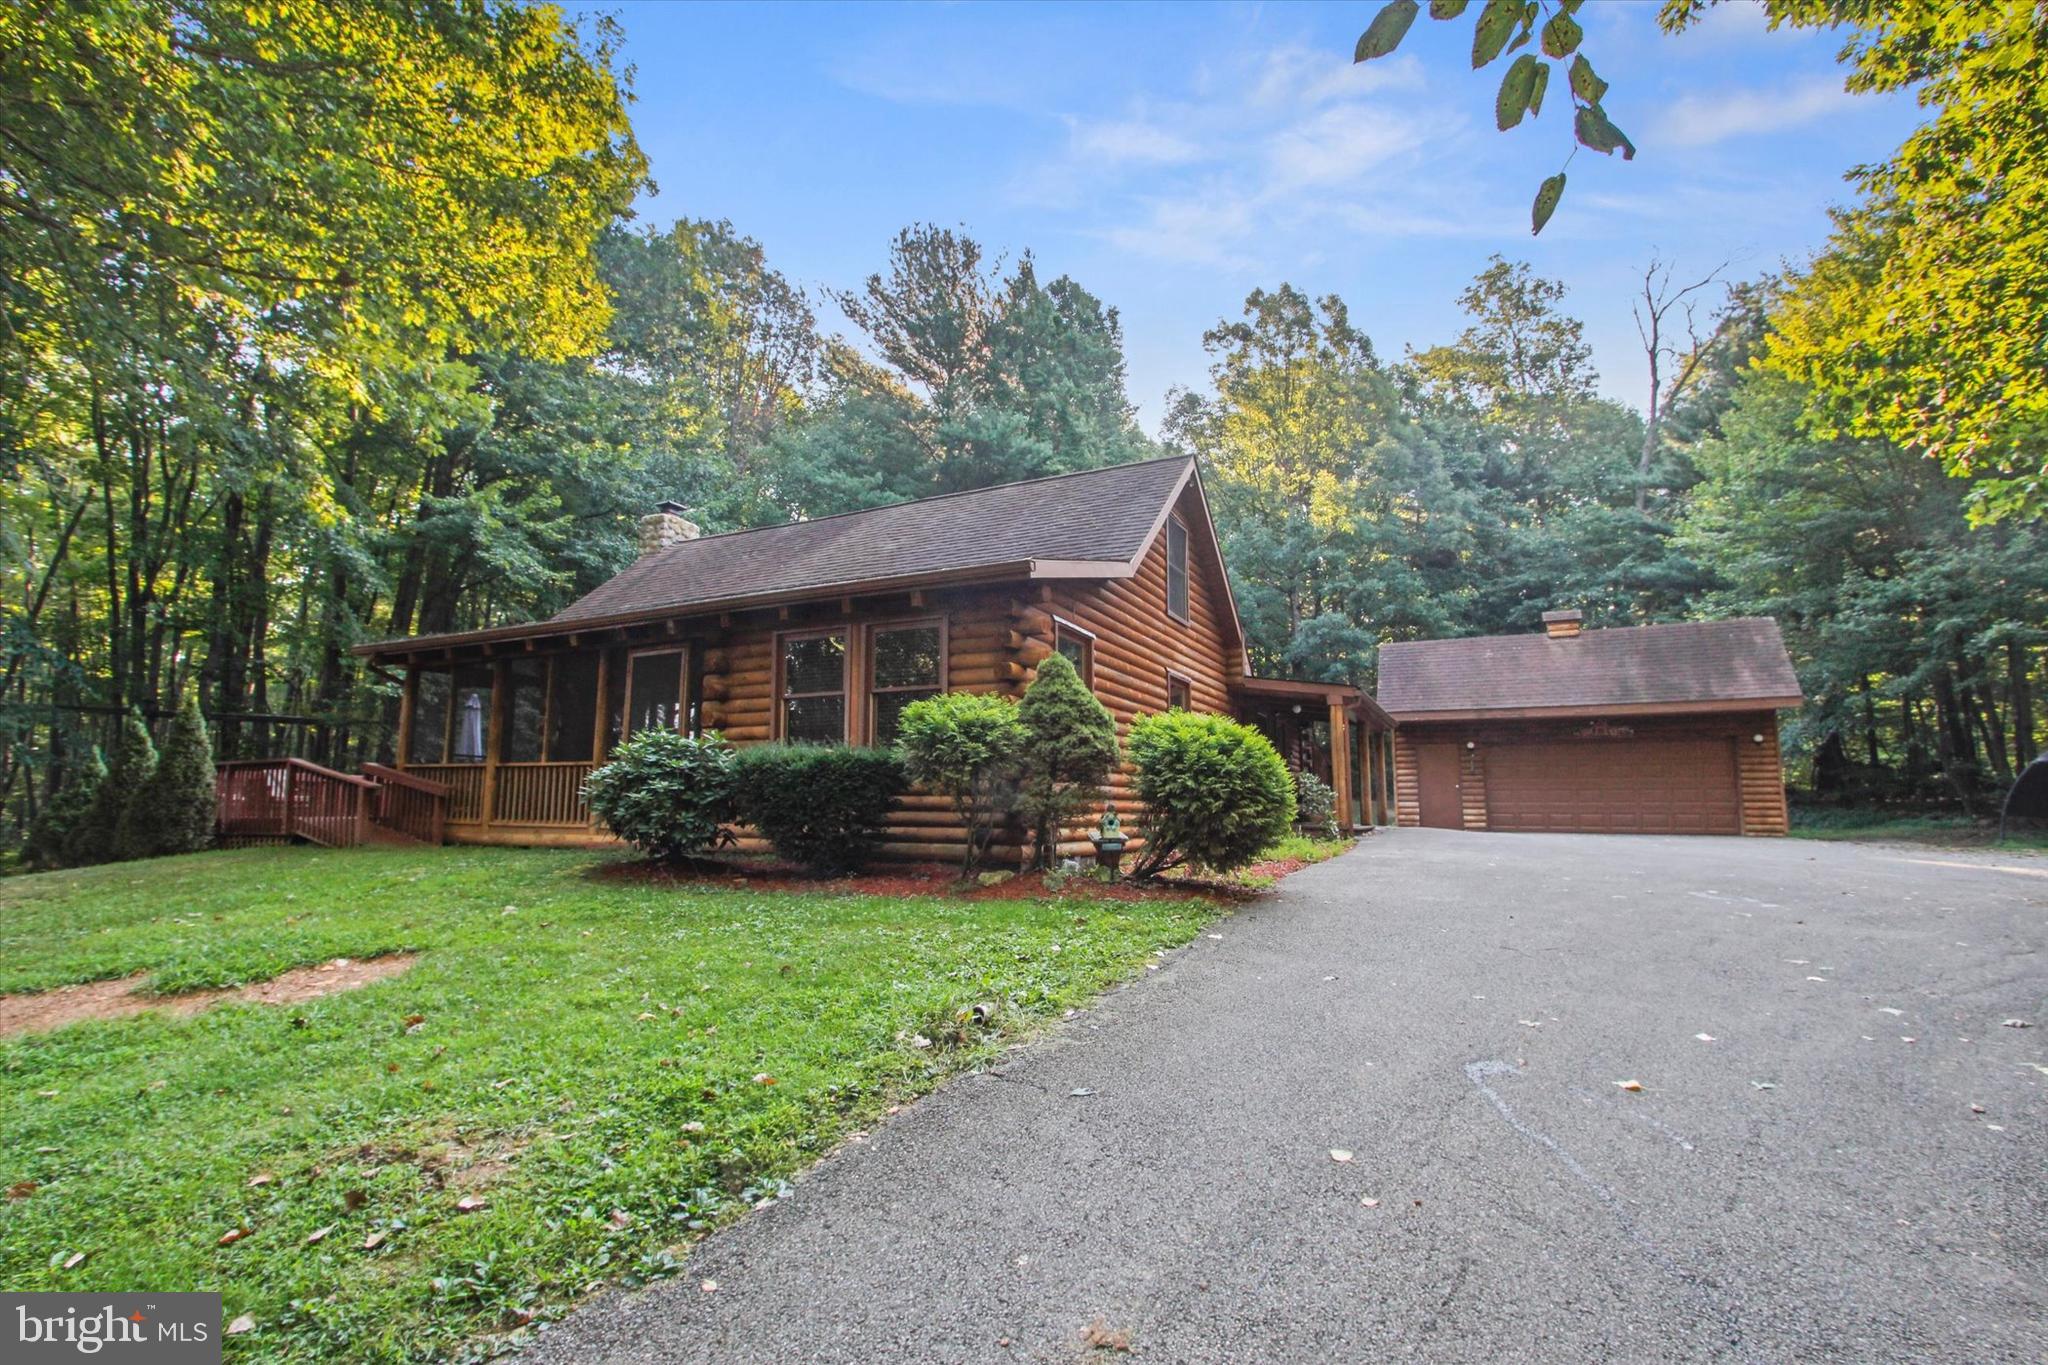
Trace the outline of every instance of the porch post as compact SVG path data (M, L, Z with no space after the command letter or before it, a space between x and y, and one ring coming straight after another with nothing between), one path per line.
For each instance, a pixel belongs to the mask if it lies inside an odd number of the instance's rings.
M493 666L492 695L487 724L484 788L482 806L482 820L487 825L495 823L495 802L501 750L502 710L508 682L508 662L501 658Z
M1333 786L1336 796L1335 818L1339 829L1347 832L1353 828L1350 774L1350 735L1346 704L1333 699L1329 705L1329 728Z
M1368 826L1375 826L1379 824L1380 801L1377 786L1377 764L1375 754L1377 743L1377 733L1367 718L1362 736L1361 750L1364 778L1364 817Z
M592 759L595 764L604 764L606 757L607 715L609 658L612 651L607 647L599 646L596 679L596 702L594 708L594 732L592 740Z
M418 673L418 666L408 664L401 694L397 733L394 743L393 766L403 770L406 765L411 746L410 741L415 710Z

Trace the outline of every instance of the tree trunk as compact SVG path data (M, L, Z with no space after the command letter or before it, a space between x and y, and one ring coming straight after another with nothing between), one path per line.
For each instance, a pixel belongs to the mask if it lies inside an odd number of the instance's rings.
M2039 753L2034 732L2033 697L2030 676L2030 651L2018 639L2007 639L2008 689L2016 758L2021 767L2031 763Z

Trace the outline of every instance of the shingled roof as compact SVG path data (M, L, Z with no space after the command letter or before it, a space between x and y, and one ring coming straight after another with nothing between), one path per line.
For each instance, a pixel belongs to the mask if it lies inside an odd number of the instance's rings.
M1725 709L1746 702L1765 709L1800 705L1800 688L1775 619L1740 619L1592 630L1567 639L1532 634L1389 643L1379 651L1378 701L1399 721L1504 712L1569 713L1619 708L1684 710L1693 707Z
M848 513L680 542L640 560L552 618L562 622L716 605L739 598L779 597L885 581L966 575L982 570L1018 570L1030 575L1032 565L1096 564L1104 577L1131 562L1146 547L1192 467L1191 459L1174 457L980 489Z
M999 578L1114 578L1131 576L1195 469L1193 459L1176 456L956 493L831 516L685 540L647 555L545 622L358 646L356 652L374 655L397 652L424 644L467 644L561 633L572 628L796 601L804 598Z

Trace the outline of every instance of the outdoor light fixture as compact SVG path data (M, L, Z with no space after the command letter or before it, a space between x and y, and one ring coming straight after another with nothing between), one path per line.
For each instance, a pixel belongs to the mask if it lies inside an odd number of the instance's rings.
M1753 742L1757 744L1762 744L1765 740L1765 736L1761 733L1757 733L1753 735Z
M1291 706L1292 714L1300 715L1303 709L1301 703L1297 702Z
M1476 742L1468 740L1465 747L1469 750L1476 750Z

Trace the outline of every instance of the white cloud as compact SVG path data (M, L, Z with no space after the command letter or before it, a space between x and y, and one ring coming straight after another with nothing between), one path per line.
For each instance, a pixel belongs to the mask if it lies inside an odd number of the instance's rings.
M1331 107L1282 128L1268 144L1269 177L1266 192L1276 194L1310 187L1344 185L1403 152L1414 149L1420 142L1418 130L1406 119L1383 108L1349 102Z
M1659 121L1657 141L1684 148L1710 146L1736 137L1779 132L1843 112L1856 98L1845 91L1838 77L1817 77L1780 89L1737 89L1682 97L1670 106Z
M1091 123L1070 120L1072 150L1076 157L1088 162L1113 166L1130 165L1181 165L1201 159L1203 152L1198 143L1155 122L1140 118Z

